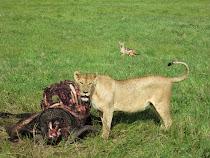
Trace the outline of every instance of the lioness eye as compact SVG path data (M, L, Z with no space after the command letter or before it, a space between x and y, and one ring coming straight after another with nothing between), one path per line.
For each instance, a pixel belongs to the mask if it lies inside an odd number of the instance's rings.
M92 83L89 83L89 85L92 85Z
M81 85L83 85L83 82L80 82Z

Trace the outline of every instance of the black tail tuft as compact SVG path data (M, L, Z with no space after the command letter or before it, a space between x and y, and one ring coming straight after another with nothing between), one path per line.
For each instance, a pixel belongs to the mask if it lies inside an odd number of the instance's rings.
M168 63L168 67L169 66L173 65L173 62L169 62L171 63Z

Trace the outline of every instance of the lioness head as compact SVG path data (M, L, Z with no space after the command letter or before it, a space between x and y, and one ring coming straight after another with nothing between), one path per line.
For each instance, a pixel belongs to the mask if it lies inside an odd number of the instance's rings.
M85 74L81 75L78 71L75 71L74 74L75 83L76 83L80 91L82 101L88 101L88 98L92 96L96 83L97 79L97 72L93 74Z

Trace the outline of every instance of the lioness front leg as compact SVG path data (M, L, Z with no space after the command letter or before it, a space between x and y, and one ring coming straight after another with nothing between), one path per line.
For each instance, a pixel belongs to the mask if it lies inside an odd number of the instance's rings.
M110 111L102 112L100 110L99 114L101 118L103 126L102 129L103 127L102 131L103 130L101 137L104 139L108 139L111 126L111 124L113 116L113 110L108 110Z

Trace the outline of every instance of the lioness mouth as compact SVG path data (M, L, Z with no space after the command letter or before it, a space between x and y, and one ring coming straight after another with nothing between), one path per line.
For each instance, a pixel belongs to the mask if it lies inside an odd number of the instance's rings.
M83 95L82 97L81 95L81 100L85 102L88 102L89 100L89 96Z

